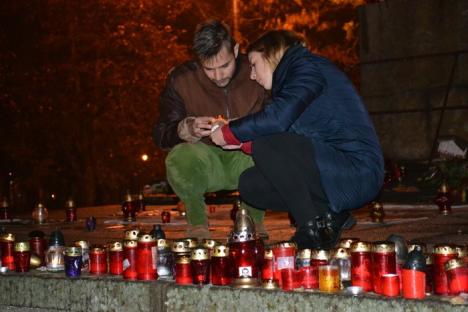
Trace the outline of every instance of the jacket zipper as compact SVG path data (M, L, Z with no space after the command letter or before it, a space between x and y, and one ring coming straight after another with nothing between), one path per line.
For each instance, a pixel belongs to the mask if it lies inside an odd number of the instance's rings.
M228 90L229 89L225 88L223 90L225 98L226 114L226 119L229 120L230 118L229 101Z

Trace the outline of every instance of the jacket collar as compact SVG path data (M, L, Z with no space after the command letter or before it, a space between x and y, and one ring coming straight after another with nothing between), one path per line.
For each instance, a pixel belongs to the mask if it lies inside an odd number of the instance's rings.
M300 57L306 53L311 53L307 49L300 44L296 44L288 48L285 52L278 65L273 73L272 84L272 94L274 94L277 90L281 88L283 84L290 65L294 62Z

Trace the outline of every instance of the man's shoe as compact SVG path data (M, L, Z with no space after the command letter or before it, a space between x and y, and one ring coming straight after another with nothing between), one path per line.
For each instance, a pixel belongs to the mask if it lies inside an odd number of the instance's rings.
M186 236L188 237L192 237L196 238L200 241L203 239L210 239L211 237L208 225L203 224L201 225L188 225L186 232Z
M268 232L267 232L263 222L259 223L255 223L255 227L257 235L262 239L264 240L268 240L269 238Z
M336 234L331 228L327 226L326 218L322 217L315 217L314 219L301 226L297 228L296 232L292 238L292 239L297 245L299 249L304 249L308 248L313 249L331 249L327 247L333 244L336 240Z

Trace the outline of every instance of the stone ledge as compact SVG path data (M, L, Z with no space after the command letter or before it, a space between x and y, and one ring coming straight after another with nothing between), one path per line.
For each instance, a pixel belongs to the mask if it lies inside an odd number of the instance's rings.
M242 290L228 287L207 286L203 287L191 286L179 286L171 282L159 281L155 282L127 281L119 277L106 276L98 277L86 275L76 279L67 278L61 273L31 272L26 274L8 273L0 276L0 307L10 306L13 311L41 311L186 311L220 311L224 312L237 311L323 311L423 311L431 312L456 311L467 311L467 306L453 305L436 297L424 300L387 299L372 295L357 297L346 295L331 295L315 292L288 292L257 289Z

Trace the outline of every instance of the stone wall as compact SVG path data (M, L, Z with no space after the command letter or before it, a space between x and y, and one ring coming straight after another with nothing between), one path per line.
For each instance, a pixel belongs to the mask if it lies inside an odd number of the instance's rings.
M448 107L464 106L466 109L449 109L445 111L441 128L440 135L454 135L468 141L468 0L388 0L384 2L365 5L359 8L360 34L361 92L371 114L382 144L385 156L398 159L428 159L436 132L441 110L436 110L443 105L455 59L457 58L452 83L447 102ZM385 111L401 111L399 113L381 114ZM405 110L421 110L418 112L400 113Z
M459 312L466 311L467 305L454 305L445 300L435 297L422 300L388 299L371 294L357 297L342 294L332 295L315 292L286 292L279 290L268 290L258 289L242 290L229 287L205 286L177 286L173 282L151 281L126 281L119 277L104 276L100 277L86 275L73 279L65 277L64 273L31 272L27 273L7 273L0 276L0 311L27 312L65 311L74 312L114 311L131 312L179 311L190 312L216 311L223 312L307 311L346 311L350 312L373 311L390 312L394 311Z

